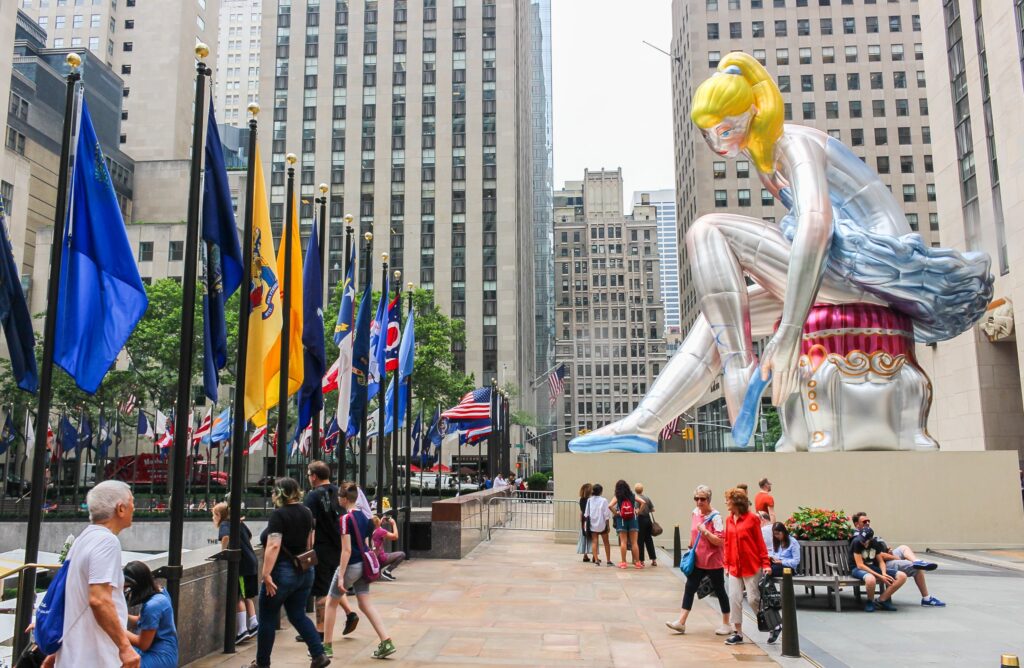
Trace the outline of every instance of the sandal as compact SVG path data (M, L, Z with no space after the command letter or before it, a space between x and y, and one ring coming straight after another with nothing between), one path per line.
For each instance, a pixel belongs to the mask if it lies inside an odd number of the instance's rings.
M594 563L595 566L600 566L602 562L601 561L600 559L594 559L593 563Z
M628 567L627 563L623 561L618 563L618 568L623 569L629 568Z
M634 562L634 568L637 569L642 569L645 567L643 563L644 562Z

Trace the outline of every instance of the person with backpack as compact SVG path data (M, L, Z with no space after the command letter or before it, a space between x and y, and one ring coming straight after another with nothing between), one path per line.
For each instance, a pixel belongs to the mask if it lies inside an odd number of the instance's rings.
M121 481L109 480L95 485L85 496L91 524L83 530L71 546L61 570L51 584L36 616L34 632L36 640L43 653L48 655L45 665L54 665L58 668L121 666L128 668L139 668L141 660L131 643L127 630L128 606L124 594L124 578L121 548L117 535L132 524L135 502L129 486Z
M252 544L252 533L245 523L240 521L241 557L239 565L239 593L236 626L236 644L255 637L258 633L258 620L256 614L256 598L258 594L258 562ZM219 502L213 506L211 512L214 524L218 531L218 539L223 550L229 549L230 535L230 507L228 502Z
M123 571L125 579L125 595L130 608L141 606L138 616L130 615L128 620L136 625L137 633L128 633L132 644L141 657L141 668L177 668L179 655L178 650L178 640L170 596L167 590L158 586L150 569L143 561L132 561L125 565Z
M340 522L343 511L338 501L339 487L331 482L331 470L329 465L322 461L312 461L307 468L307 474L311 487L303 502L313 515L315 528L313 548L317 556L317 561L311 593L315 599L316 626L321 638L324 639L325 611L330 584L339 562L341 551ZM352 609L347 597L343 595L338 603L346 613L346 628L350 633L358 623L358 616ZM301 643L302 637L298 635L295 640Z
M618 480L615 486L614 499L610 502L609 507L614 516L614 523L619 539L621 560L617 566L622 569L629 567L626 561L627 547L631 551L634 567L638 569L645 568L639 557L638 535L639 529L638 514L647 506L642 498L638 498L625 480Z
M356 484L349 484L340 493L339 500L345 511L340 526L342 549L339 566L332 580L329 594L332 599L339 599L348 588L354 590L359 608L368 619L381 640L373 654L374 658L383 659L397 651L394 643L384 627L383 620L370 599L370 583L380 578L380 564L366 540L371 534L372 523L369 516L358 508L360 490ZM332 647L334 608L329 606L326 620L325 633L328 650Z

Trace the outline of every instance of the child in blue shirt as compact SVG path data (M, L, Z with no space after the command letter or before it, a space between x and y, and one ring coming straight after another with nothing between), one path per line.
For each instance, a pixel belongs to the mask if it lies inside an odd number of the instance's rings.
M139 616L129 615L129 623L136 625L137 634L128 632L129 639L141 657L141 668L176 668L178 664L178 643L170 596L167 591L156 584L150 568L142 561L133 561L124 566L125 588L125 595L130 608L141 605Z

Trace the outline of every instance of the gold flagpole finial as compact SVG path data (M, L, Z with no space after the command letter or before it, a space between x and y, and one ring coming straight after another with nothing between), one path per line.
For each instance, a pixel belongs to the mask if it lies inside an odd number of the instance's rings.
M198 60L202 60L209 56L209 48L206 44L202 42L198 42L195 47L194 51L196 56Z
M81 66L82 60L81 56L76 52L69 52L66 56L66 61L69 66L73 69L77 69Z
M260 111L260 105L254 102L250 102L247 107L248 112L254 117L258 115Z

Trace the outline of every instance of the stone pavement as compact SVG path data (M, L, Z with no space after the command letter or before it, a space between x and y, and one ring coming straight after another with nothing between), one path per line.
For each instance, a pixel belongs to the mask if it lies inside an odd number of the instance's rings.
M924 608L920 606L920 595L913 581L908 581L893 598L898 611L865 613L856 604L851 589L842 592L843 613L831 612L820 592L816 601L802 595L802 588L797 588L798 620L802 651L818 664L827 668L847 666L998 666L1001 654L1008 653L1024 658L1024 572L942 557L932 553L927 557L939 564L939 569L926 575L930 593L946 602L946 608Z
M685 636L675 635L663 623L678 616L683 580L665 563L656 568L620 570L581 562L572 545L557 544L552 533L498 531L490 543L483 543L462 561L420 559L405 563L396 571L399 581L374 584L371 593L399 650L387 661L400 666L491 666L502 665L611 667L616 666L700 666L739 663L773 663L773 659L754 644L729 647L713 632L721 616L708 605L695 605ZM378 641L365 618L351 636L335 641L335 666L380 665L370 656ZM293 642L294 632L286 623L276 638L273 666L308 666L305 644ZM215 654L192 664L191 668L246 667L255 655L255 640L250 640L234 655ZM745 628L757 627L748 619Z

